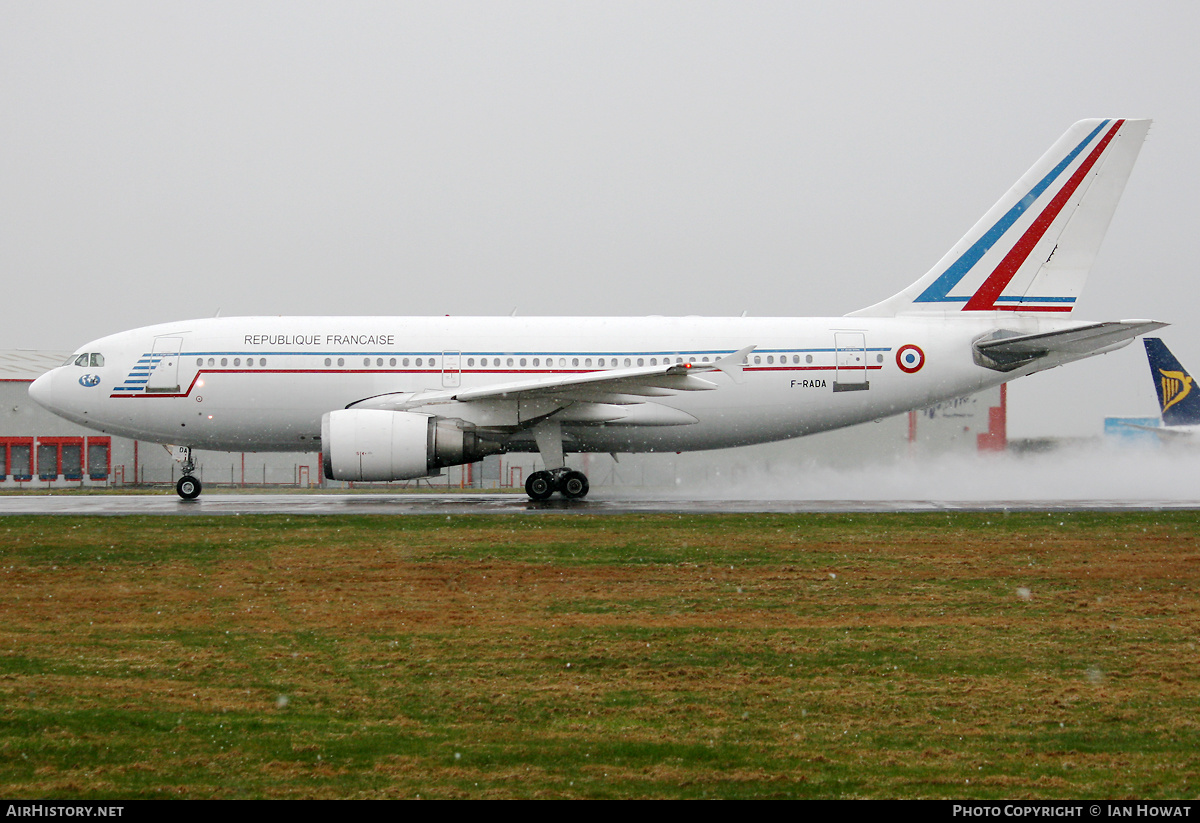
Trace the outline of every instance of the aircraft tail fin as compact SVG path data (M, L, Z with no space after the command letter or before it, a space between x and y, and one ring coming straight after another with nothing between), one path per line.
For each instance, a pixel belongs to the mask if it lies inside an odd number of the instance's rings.
M1200 391L1197 391L1193 379L1159 338L1143 338L1151 373L1158 397L1164 426L1172 426L1200 424Z
M966 312L1068 313L1073 309L1152 121L1144 119L1095 119L1076 122L926 275L903 291L873 306L851 313L858 316L894 316L900 314L948 314Z

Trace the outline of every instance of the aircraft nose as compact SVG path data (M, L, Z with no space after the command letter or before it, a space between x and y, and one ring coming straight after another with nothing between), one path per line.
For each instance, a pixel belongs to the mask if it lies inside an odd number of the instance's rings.
M49 410L53 410L52 397L52 380L54 371L42 375L33 381L30 385L28 389L29 396L36 402Z

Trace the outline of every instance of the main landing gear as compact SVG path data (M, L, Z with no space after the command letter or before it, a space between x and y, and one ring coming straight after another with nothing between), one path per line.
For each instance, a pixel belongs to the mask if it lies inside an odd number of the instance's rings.
M191 449L189 446L186 450L186 456L182 464L184 475L176 484L177 494L184 500L192 500L199 496L202 490L202 483L191 474L195 469L195 464L191 454Z
M532 473L525 483L526 493L535 501L545 501L557 491L568 499L577 499L585 497L590 489L586 476L582 473L565 467L561 425L557 419L550 417L537 423L532 429L538 448L547 469Z
M528 478L525 485L526 491L530 498L536 501L546 500L556 491L560 492L566 499L578 499L586 496L589 490L589 483L584 473L564 468L554 470L533 472Z

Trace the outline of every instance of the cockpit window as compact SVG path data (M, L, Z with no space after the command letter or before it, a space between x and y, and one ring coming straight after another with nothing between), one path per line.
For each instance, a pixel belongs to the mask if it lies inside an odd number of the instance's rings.
M90 356L90 365L93 367L100 367L104 366L104 358L102 354L98 353L92 353Z
M73 361L76 366L88 366L89 355L85 353L80 355Z

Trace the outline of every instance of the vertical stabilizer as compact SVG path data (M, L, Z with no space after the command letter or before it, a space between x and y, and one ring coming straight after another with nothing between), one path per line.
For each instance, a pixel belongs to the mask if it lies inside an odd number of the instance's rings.
M1095 119L1079 121L1068 130L925 276L895 296L851 315L879 316L971 312L1069 313L1077 300L1150 125L1150 120Z
M1200 393L1196 389L1193 379L1159 338L1144 338L1150 370L1159 401L1164 426L1200 425Z

